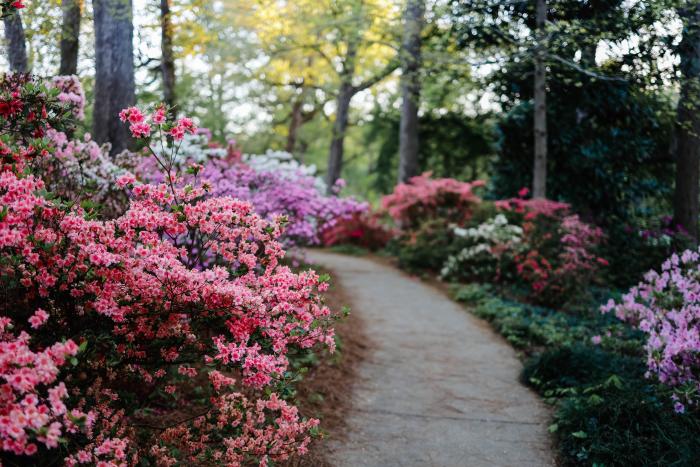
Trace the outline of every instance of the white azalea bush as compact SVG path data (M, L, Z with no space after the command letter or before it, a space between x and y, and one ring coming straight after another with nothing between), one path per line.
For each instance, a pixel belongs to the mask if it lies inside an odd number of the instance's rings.
M459 252L448 257L441 271L442 277L454 280L468 280L477 278L481 280L498 279L504 272L504 264L511 260L522 245L523 231L521 226L510 224L505 215L500 214L473 228L453 227L453 233L464 246Z

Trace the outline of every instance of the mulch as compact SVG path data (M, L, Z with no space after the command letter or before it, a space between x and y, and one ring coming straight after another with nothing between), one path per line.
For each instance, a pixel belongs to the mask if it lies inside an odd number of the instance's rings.
M289 467L331 467L328 457L327 441L332 440L342 440L347 430L346 420L350 409L353 384L357 377L359 364L366 356L369 350L364 324L361 318L351 310L350 315L336 324L335 329L339 339L339 350L336 354L324 356L320 364L310 369L298 387L298 406L302 415L320 419L323 438L313 441L307 454L299 458L295 458L284 464ZM343 306L351 304L348 294L337 280L333 280L329 291L325 294L327 303L333 311L340 312Z

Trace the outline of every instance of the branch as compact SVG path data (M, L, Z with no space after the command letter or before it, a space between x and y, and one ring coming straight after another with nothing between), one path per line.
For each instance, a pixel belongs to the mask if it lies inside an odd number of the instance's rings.
M586 69L582 67L576 63L569 60L563 58L555 54L547 54L548 57L553 59L588 76L598 79L608 81L612 81L626 83L630 82L627 79L620 77L602 75L590 70Z
M371 87L379 82L399 68L399 62L398 57L394 57L381 72L367 79L356 86L352 86L352 93L355 94Z

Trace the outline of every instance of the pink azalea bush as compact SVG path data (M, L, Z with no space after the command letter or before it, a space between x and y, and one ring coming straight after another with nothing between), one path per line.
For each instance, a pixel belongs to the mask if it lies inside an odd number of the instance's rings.
M433 179L430 173L425 173L396 186L394 192L382 198L382 208L394 221L398 228L398 234L389 246L398 257L401 266L410 270L428 269L438 272L452 251L451 247L454 243L453 226L466 226L482 201L474 191L485 184L480 181L469 183L447 178Z
M448 178L432 179L429 172L410 179L408 183L399 184L393 192L382 199L382 206L394 220L398 222L404 230L416 227L428 220L437 218L460 225L464 224L471 216L475 207L482 200L474 193L475 189L486 184L482 181L477 181L470 183Z
M2 451L19 457L12 462L36 463L27 456L65 456L65 464L131 465L143 461L160 465L215 463L227 465L280 461L305 451L319 421L303 418L293 406L275 393L290 379L288 354L296 349L334 348L332 315L319 294L327 287L312 270L296 274L279 263L284 256L281 218L260 218L250 203L227 196L211 196L210 187L196 180L197 169L187 183L176 171L177 151L168 144L195 132L194 122L186 118L171 122L159 108L148 116L136 108L127 109L120 115L136 137L142 140L165 174L163 183L142 184L131 174L120 175L116 185L130 196L125 213L107 221L89 214L79 203L67 203L49 192L38 170L57 148L36 133L27 120L29 107L43 99L44 114L33 114L48 129L50 115L75 115L67 102L47 92L22 101L22 83L10 80L3 83L20 103L0 116L0 125L13 132L0 143L0 278L5 297L0 308L0 436ZM159 157L152 148L158 144L163 148ZM193 397L196 387L205 397ZM31 137L22 132L30 127Z
M687 250L680 255L674 254L662 264L660 272L651 270L644 276L644 280L625 294L619 302L611 300L600 310L604 313L614 312L618 318L635 326L647 335L646 345L647 355L648 377L653 377L674 390L675 408L679 413L685 411L687 406L697 406L700 402L700 284L698 273L700 269L700 254L694 250Z

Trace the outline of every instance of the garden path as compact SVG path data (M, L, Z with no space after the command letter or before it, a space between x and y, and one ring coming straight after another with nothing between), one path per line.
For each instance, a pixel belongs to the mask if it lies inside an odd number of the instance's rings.
M370 356L360 364L359 377L353 389L347 436L341 440L328 440L332 465L353 467L366 466L554 466L547 429L548 411L536 395L518 382L521 365L510 346L491 331L488 325L467 313L438 290L387 265L366 258L352 257L319 251L308 251L310 261L330 268L352 301L352 310L363 317L372 346Z

